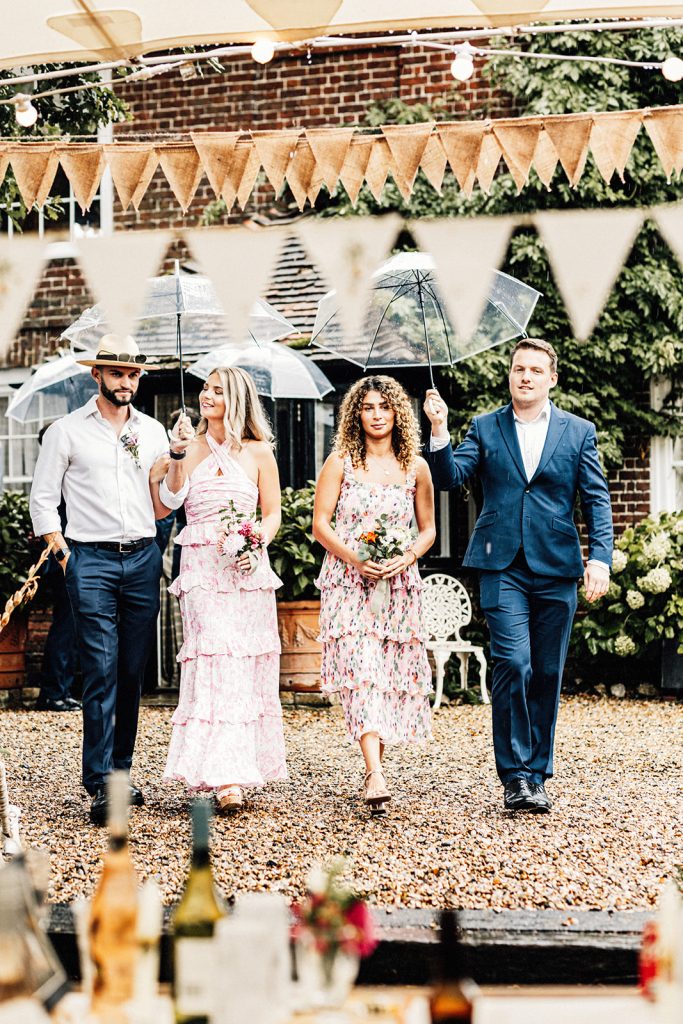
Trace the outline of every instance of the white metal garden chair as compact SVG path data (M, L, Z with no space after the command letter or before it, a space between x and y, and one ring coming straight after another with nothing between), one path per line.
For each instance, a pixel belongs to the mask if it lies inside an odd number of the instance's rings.
M460 631L470 623L472 615L471 602L467 591L461 582L449 575L438 573L424 578L423 601L423 610L425 625L430 637L426 645L433 654L436 670L436 687L433 708L437 709L441 703L446 663L454 652L459 657L461 688L467 688L469 658L472 654L478 662L482 703L490 703L486 688L487 662L482 647L474 645L461 638Z

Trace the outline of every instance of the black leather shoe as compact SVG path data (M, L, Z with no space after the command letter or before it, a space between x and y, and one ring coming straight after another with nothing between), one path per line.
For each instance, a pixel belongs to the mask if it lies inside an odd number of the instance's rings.
M552 807L552 802L547 794L543 783L531 783L530 787L534 809L538 813L548 813Z
M80 710L81 706L79 702L73 701L70 697L63 700L57 700L51 699L39 700L36 704L35 709L39 711L62 712L66 712Z
M504 805L506 810L532 810L536 809L533 800L530 784L527 778L518 776L507 781L504 786Z
M145 804L144 796L141 789L131 784L129 787L130 801L130 805L138 807Z
M100 826L106 824L107 816L107 796L105 787L99 787L96 791L92 798L89 815L91 823Z

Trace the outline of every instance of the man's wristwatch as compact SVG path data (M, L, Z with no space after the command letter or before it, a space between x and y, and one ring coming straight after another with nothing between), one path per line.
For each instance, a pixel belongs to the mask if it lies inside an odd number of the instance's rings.
M55 550L54 555L56 559L60 562L64 561L69 554L70 553L68 548L60 548Z
M181 451L176 453L173 449L169 449L169 454L171 459L177 461L183 460L186 456L186 450Z

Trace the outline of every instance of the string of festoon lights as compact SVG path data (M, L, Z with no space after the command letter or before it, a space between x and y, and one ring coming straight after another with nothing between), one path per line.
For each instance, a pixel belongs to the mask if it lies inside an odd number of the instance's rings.
M683 19L662 19L526 26L522 28L482 29L382 35L370 37L323 37L297 42L280 42L262 36L251 44L240 44L174 55L146 57L23 75L0 80L1 89L88 73L99 73L115 69L131 71L117 80L120 84L146 80L178 69L183 79L195 77L195 63L218 61L223 58L250 55L256 64L267 65L277 56L303 51L309 61L314 51L324 49L395 47L436 49L453 53L450 71L456 82L467 82L474 74L477 60L493 58L558 61L619 66L661 73L668 82L683 81L683 60L673 53L663 60L640 61L580 54L551 53L478 45L476 41L557 32L594 32L683 27ZM30 92L19 91L10 97L0 99L0 104L14 106L16 121L21 127L30 128L37 123L39 112L33 101L46 97L84 91L95 88L113 88L112 80L100 80Z

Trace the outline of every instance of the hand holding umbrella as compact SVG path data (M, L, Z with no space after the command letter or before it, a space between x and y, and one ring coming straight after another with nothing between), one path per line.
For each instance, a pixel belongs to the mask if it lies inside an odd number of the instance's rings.
M427 390L423 407L425 413L432 425L432 434L436 437L448 435L447 424L448 409L447 405L441 397L437 389L431 388Z
M182 411L178 416L172 430L169 431L169 437L171 444L171 452L175 453L176 457L184 458L186 450L195 438L195 431L190 418L186 412Z

